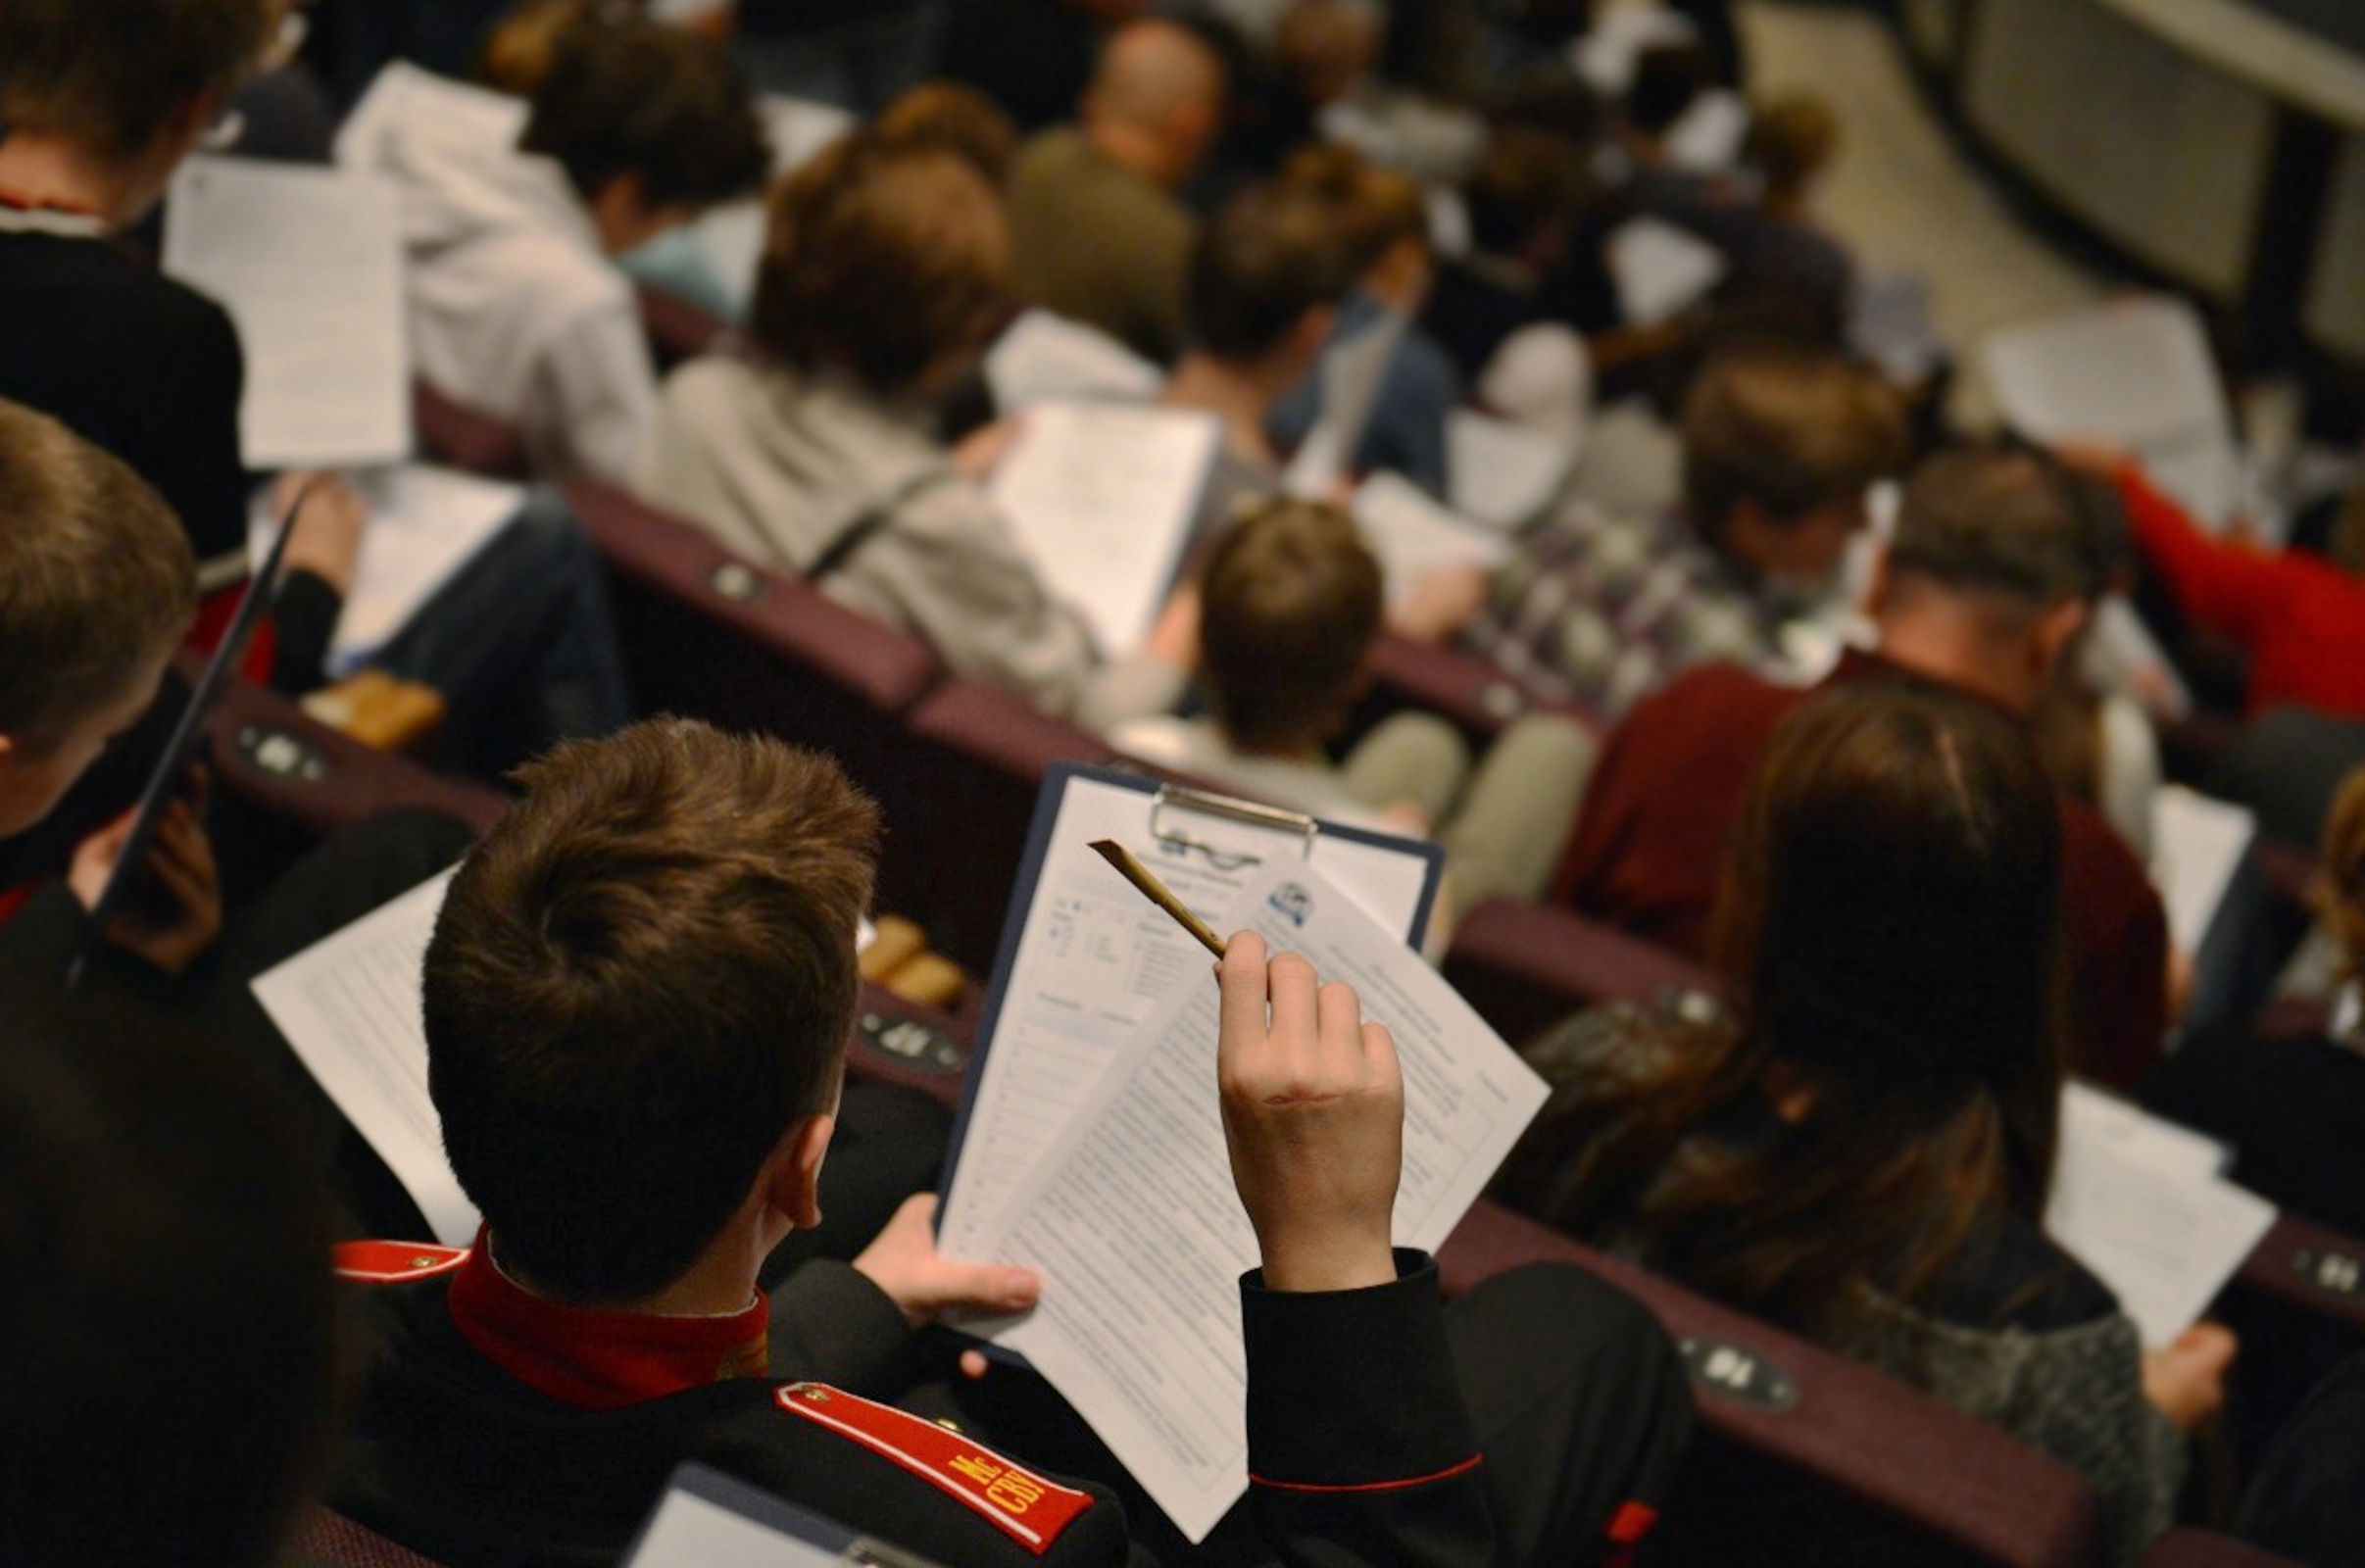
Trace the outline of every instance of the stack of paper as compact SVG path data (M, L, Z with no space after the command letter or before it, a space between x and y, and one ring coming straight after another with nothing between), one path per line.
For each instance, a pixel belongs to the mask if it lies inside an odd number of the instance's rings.
M166 271L222 304L236 323L248 372L240 419L242 456L249 469L330 467L394 462L408 455L412 439L398 196L390 182L366 174L211 157L191 160L172 186L164 258Z
M1103 654L1115 658L1138 648L1151 629L1171 587L1196 520L1200 498L1214 463L1221 430L1212 416L1158 408L1076 403L1041 406L1028 414L1016 443L994 476L991 497L1043 577L1057 594L1084 615Z
M2220 529L2233 520L2243 482L2232 416L2199 318L2189 304L2161 296L2112 302L1993 335L1982 347L1986 368L2003 415L2022 433L2037 440L2100 442L2126 449L2139 458L2151 477L2202 523Z
M2271 1204L2222 1179L2226 1148L2083 1086L2072 1085L2064 1094L2059 1155L2045 1227L2055 1240L2111 1289L2150 1348L2165 1348L2195 1322L2270 1228L2277 1213Z
M1140 1027L1039 1162L1029 1186L1000 1210L1003 1225L976 1255L1031 1265L1044 1275L1041 1305L992 1334L996 1342L1021 1351L1071 1402L1188 1538L1201 1541L1246 1490L1246 1366L1236 1279L1258 1262L1256 1242L1233 1186L1215 1088L1218 990L1202 967ZM1420 956L1305 863L1268 864L1226 914L1220 929L1256 928L1274 948L1304 954L1323 977L1355 986L1367 1017L1389 1024L1400 1055L1406 1094L1403 1173L1394 1225L1398 1244L1434 1250L1464 1214L1544 1102L1547 1087Z

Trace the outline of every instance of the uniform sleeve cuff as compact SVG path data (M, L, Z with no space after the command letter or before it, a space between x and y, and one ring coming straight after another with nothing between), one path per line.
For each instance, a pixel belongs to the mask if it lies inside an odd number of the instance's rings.
M1241 1280L1248 1373L1248 1436L1251 1477L1259 1485L1301 1491L1373 1490L1431 1483L1479 1462L1448 1343L1436 1270L1426 1253L1399 1249L1395 1283L1355 1291L1300 1294L1268 1291L1256 1271Z

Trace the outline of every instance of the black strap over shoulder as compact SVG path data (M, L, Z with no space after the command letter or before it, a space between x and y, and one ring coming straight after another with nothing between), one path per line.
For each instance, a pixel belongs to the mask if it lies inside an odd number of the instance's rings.
M906 481L887 497L863 509L848 521L803 574L810 583L820 584L844 567L868 541L889 526L900 510L935 486L959 477L949 466L931 468Z

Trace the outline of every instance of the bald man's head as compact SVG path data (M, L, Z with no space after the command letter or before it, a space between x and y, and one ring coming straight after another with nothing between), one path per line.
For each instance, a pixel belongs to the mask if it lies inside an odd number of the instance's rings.
M1222 61L1201 37L1174 23L1152 20L1127 25L1109 37L1082 104L1086 131L1102 149L1162 184L1177 188L1189 180L1210 146L1219 123L1226 85Z

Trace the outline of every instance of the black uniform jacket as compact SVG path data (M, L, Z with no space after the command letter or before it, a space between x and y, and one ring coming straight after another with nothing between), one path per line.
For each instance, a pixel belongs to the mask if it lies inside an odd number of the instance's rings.
M1116 1565L1130 1560L1124 1512L1105 1488L1041 1472L955 1432L847 1391L876 1385L908 1335L899 1311L870 1282L844 1264L809 1263L743 1318L679 1320L579 1312L535 1301L505 1280L477 1250L362 1244L340 1250L340 1272L363 1285L373 1366L331 1500L342 1512L453 1568L576 1568L613 1563L634 1537L676 1463L695 1458L856 1529L950 1565ZM1324 1296L1268 1293L1254 1273L1242 1281L1249 1366L1250 1509L1274 1560L1319 1568L1363 1564L1487 1566L1500 1560L1485 1477L1452 1369L1433 1264L1404 1251L1395 1285Z

